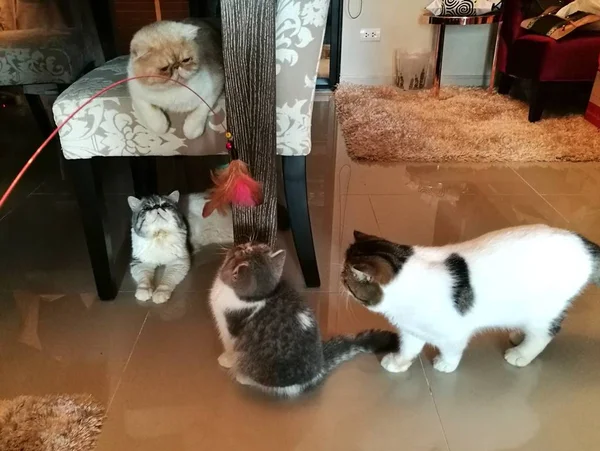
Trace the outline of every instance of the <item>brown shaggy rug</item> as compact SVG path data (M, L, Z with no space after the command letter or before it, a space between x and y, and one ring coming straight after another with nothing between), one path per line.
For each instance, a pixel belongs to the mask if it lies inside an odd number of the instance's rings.
M380 163L391 162L507 162L600 161L600 131L580 116L568 116L544 119L536 123L528 123L528 106L520 101L498 94L488 94L484 89L451 87L442 89L439 98L434 98L428 90L412 91L403 91L390 86L365 86L341 84L335 92L336 108L349 155L355 161Z
M22 396L9 400L0 400L0 450L5 451L89 451L93 449L100 431L104 417L104 408L90 397L83 395L52 395L44 397Z

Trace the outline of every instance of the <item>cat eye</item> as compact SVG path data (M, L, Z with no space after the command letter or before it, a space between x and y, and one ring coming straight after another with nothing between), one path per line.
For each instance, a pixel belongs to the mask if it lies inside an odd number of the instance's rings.
M163 72L167 72L169 68L169 66L166 66L159 69L161 70L159 71Z
M190 57L184 59L183 58L182 63L187 63L191 61L193 59Z

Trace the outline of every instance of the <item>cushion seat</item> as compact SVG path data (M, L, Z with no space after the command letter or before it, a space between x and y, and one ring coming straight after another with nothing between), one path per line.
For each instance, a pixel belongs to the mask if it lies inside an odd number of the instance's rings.
M84 70L85 59L81 49L82 36L78 29L48 30L39 29L0 31L0 86L37 84L46 83L67 84L78 78Z
M596 64L597 56L600 52L600 33L577 31L558 41L545 36L527 33L517 38L513 43L511 49L511 55L507 63L507 72L517 77L535 79L541 81L594 81L597 69Z
M100 156L139 156L210 155L226 153L225 144L225 126L224 95L213 108L216 114L210 114L204 133L198 138L191 141L186 139L183 134L183 123L186 115L169 113L171 127L165 135L158 135L148 129L138 121L126 83L123 83L95 99L62 128L59 134L64 156L68 159L84 159ZM128 56L117 58L94 70L74 83L58 97L53 106L53 112L56 123L61 123L79 106L103 88L127 76Z

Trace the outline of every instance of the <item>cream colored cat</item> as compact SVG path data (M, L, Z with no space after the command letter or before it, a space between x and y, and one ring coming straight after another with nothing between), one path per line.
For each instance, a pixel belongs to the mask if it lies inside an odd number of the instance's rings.
M186 88L169 80L174 80L184 83L203 98L212 108L223 92L224 80L220 29L207 21L191 20L183 22L161 21L145 26L136 33L131 42L131 53L127 76L159 76L164 78L147 78L130 81L128 85L135 110L141 122L149 129L158 134L164 134L169 130L170 122L166 112L188 113L182 130L186 138L195 139L203 134L210 111L207 105Z

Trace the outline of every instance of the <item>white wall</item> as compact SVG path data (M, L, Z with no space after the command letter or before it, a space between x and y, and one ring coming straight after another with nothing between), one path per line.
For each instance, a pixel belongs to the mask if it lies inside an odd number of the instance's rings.
M342 34L341 81L370 84L388 84L393 82L394 72L394 49L403 48L408 51L434 50L434 26L420 23L419 19L430 0L345 0ZM472 85L486 83L491 62L491 50L495 35L491 26L479 25L463 27L447 27L444 52L442 83ZM360 42L359 30L363 28L381 28L381 42ZM362 12L356 20L349 17L349 10L355 17L359 10L362 1Z

